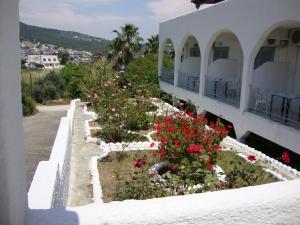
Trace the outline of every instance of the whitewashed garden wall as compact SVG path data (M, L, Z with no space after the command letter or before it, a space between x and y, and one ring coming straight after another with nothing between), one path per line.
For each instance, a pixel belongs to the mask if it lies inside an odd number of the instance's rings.
M68 195L69 179L70 166L71 150L72 132L74 115L75 109L75 105L78 100L72 100L70 106L70 108L67 113L66 117L61 118L60 124L58 130L52 150L49 161L42 161L39 163L32 181L28 194L28 205L30 209L47 209L55 207L61 207L66 205Z

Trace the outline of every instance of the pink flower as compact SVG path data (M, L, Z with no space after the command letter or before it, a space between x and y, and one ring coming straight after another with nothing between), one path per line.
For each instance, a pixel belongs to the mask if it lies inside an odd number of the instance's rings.
M287 151L284 151L284 152L281 157L283 162L287 164L291 163L290 162L290 157Z
M114 112L117 110L114 108L112 108L111 111Z
M250 155L246 158L250 161L256 161L256 157L254 155Z

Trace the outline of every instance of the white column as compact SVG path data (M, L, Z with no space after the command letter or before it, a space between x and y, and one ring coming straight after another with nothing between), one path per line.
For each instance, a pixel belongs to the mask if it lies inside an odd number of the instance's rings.
M7 225L20 225L24 224L25 213L27 208L26 183L23 138L22 115L22 111L20 87L20 56L19 31L18 0L1 0L0 3L0 204L0 224Z

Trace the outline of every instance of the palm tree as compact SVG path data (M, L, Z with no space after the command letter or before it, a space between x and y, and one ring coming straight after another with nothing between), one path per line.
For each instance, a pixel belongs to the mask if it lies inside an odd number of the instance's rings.
M120 27L120 31L116 30L112 30L114 31L112 32L116 34L116 37L114 38L110 47L111 50L109 54L109 57L113 58L116 62L116 67L120 68L127 65L134 57L135 53L137 53L141 48L141 41L143 40L139 35L139 31L138 33L139 28L132 24L124 24L126 25Z
M158 53L159 43L159 37L158 35L154 35L152 36L148 39L147 40L145 54L156 54Z

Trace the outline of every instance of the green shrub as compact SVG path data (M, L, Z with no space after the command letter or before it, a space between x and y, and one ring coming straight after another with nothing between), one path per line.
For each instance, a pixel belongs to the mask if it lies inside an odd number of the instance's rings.
M84 76L84 72L83 67L75 64L66 64L64 68L60 71L60 73L64 80L65 81L66 89L70 98L77 98L81 97L82 93L80 87L80 85Z
M22 104L23 116L29 116L35 114L36 110L37 111L35 106L35 102L34 101L31 97L22 95Z
M35 105L35 101L30 97L30 88L29 84L28 84L23 81L22 81L21 85L22 93L22 104L23 116L29 116L34 114L37 110Z
M65 86L64 81L61 76L52 71L48 73L45 77L39 80L34 83L33 94L35 100L39 103L44 103L47 101L62 98L64 97L64 92Z

